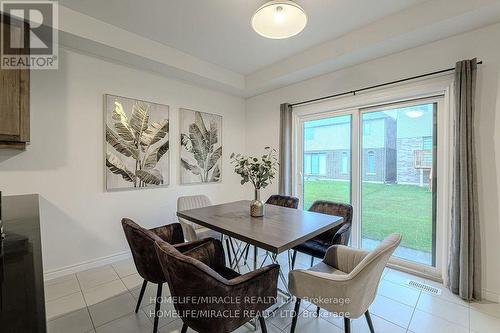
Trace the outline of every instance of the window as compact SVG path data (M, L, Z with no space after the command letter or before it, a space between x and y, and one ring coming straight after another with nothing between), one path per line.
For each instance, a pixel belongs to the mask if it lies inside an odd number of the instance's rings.
M327 165L326 153L305 153L304 156L304 169L303 171L305 175L326 175L326 163Z
M329 200L335 202L350 204L351 202L350 180L351 172L351 136L352 120L351 115L342 115L344 116L326 117L303 122L301 127L303 132L301 156L303 166L301 184L303 186L296 189L300 192L302 208L307 209L317 200ZM308 128L316 128L314 140L307 140L306 135ZM345 171L344 175L341 170Z
M311 174L311 154L304 154L304 174Z
M312 174L316 175L319 174L319 155L317 154L313 154L311 160L311 174Z
M423 137L423 145L422 149L425 150L432 150L433 148L433 141L432 136L425 136L427 137Z
M305 155L325 153L327 166L326 174L319 177L304 177L295 181L296 191L307 209L313 201L321 199L342 202L350 202L357 214L353 220L352 245L372 251L389 233L397 232L403 234L403 240L391 259L393 264L413 269L434 276L441 274L446 260L444 253L446 233L443 223L448 220L447 179L449 160L449 136L445 129L449 127L446 106L447 92L427 98L404 100L405 89L392 100L387 99L381 104L377 104L381 98L379 94L360 96L358 100L344 99L342 103L332 101L297 107L294 111L301 123L297 128L296 162L308 161ZM337 124L346 120L347 126L336 126L323 131L316 131L314 141L304 141L305 129L319 124ZM314 166L315 172L319 172L324 159L318 156ZM406 116L413 108L421 111L417 118ZM425 168L414 162L420 155L425 161ZM436 199L439 192L445 198L439 203Z
M372 130L372 126L371 122L365 122L363 126L363 135L369 136L370 134L371 136Z
M326 154L319 154L319 175L326 175Z
M433 140L432 136L427 136L422 138L422 148L425 152L423 154L423 159L422 164L428 166L432 166L433 146Z
M347 152L343 152L341 158L341 173L344 174L348 174L349 159L348 154Z
M305 140L314 140L314 128L306 128L305 131Z
M376 171L376 167L375 154L373 151L369 151L367 154L367 164L366 173L371 175L375 175Z

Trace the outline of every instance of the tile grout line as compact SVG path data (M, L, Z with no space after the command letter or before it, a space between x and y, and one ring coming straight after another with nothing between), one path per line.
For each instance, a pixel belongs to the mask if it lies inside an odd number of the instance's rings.
M382 279L380 280L394 284L399 287L403 287L410 290L417 291L418 291L419 295L415 304L415 307L418 301L422 292L421 290L414 288L410 287L387 280ZM400 301L389 296L384 295L379 293L379 288L377 288L377 291L376 296L382 296L398 303L409 307L414 307L414 306L409 305Z
M84 288L81 288L82 294L85 292L87 292L94 289L98 287L100 287L106 284L117 281L117 280L121 280L120 277L116 277L118 278L105 282L101 282L92 287L85 290L82 289Z
M128 293L129 290L125 285L123 281L119 278L117 279L103 283L101 283L87 290L83 291L83 290L81 291L84 298L85 302L87 306L92 306L88 304L85 295L85 293L88 293L94 291L94 289L102 287L106 285L114 282L119 281L122 283ZM117 296L119 295L114 295ZM115 296L110 296L113 297ZM98 303L100 303L99 301Z
M472 331L471 324L471 311L470 302L469 304L469 309L468 307L469 317L469 333L473 332Z
M72 296L78 294L82 295L83 300L83 294L81 291L77 291L72 293L58 298L50 301L46 301L45 304L46 305L48 304L46 303L51 303L51 302L59 300L66 297ZM65 316L73 312L77 311L79 310L74 310L74 311L60 315L56 316L56 317L49 320L46 314L46 322L50 322L56 320ZM86 307L86 304L84 300L85 305Z
M409 329L407 328L406 328L390 321L384 318L379 315L373 314L370 313L371 316L376 317L386 322L394 325L395 326L396 326L405 330ZM362 317L357 317L360 318ZM410 320L411 322L411 319Z
M103 326L113 322L119 320L132 314L135 314L135 312L133 309L132 312L127 313L123 315L108 321L104 322L98 326L95 326L94 324L94 329L97 330L97 328L103 327ZM127 291L118 295L111 297L112 298L121 296L127 294L127 293L134 299L133 295L131 295L131 293ZM89 307L86 308L89 309ZM99 304L98 302L97 304ZM140 310L142 310L141 308ZM90 316L90 313L89 314Z
M113 270L119 278L121 278L118 272L114 266L112 265L114 264L109 264L109 265Z
M456 322L454 322L437 314L424 309L417 309L417 307L414 308L427 314L438 318L459 327L468 328ZM468 309L469 321L469 328L468 326L469 331L471 330L470 325L470 306L467 307L445 299L439 299L453 305L464 307ZM426 293L422 291L421 294L425 294L434 297L433 295ZM420 296L419 295L419 300L420 298ZM418 306L418 301L417 304Z
M91 322L94 332L96 332L96 327L88 306L87 303L87 302L83 294L83 291L78 277L76 273L75 276L75 277L77 281L80 288L80 291L86 307L87 312Z
M409 308L411 308L415 309L416 308L409 305L399 302L394 300L393 299L383 295L381 295L377 293L376 296L377 297L381 297L386 298L389 300ZM395 322L390 319L385 318L380 315L378 315L375 313L373 313L375 315L379 317L392 324L397 326L402 327L402 326ZM411 323L411 319L410 317L410 321ZM372 312L370 312L371 315ZM374 303L370 304L371 305ZM418 300L417 301L418 303ZM412 313L413 315L413 312ZM409 324L408 325L409 327Z
M412 314L410 318L410 322L409 320L408 325L406 329L408 333L409 329L409 326L410 328L415 312L416 312L418 303L422 294L422 292L421 290L417 299L417 301L413 309Z
M112 296L111 298L120 296L128 293L135 301L135 297L127 287L118 273L112 264L108 264L112 269L114 271L118 278L114 280L103 283L101 283L88 290L90 290L106 284L106 283L110 283L119 280L125 287L126 291L118 295ZM119 317L109 321L105 322L100 325L96 327L90 314L89 307L85 298L83 294L83 289L82 291L82 295L87 306L87 310L91 319L95 332L99 326L100 327L101 327L115 321L123 318L130 315L132 313L136 313L133 311L131 312ZM147 314L144 312L143 308L140 308L140 312L141 310L147 318ZM133 273L129 275L132 275L136 273ZM102 266L103 267L106 265Z
M52 299L49 300L45 299L45 303L48 303L59 300L66 297L71 296L78 293L82 293L82 297L83 296L83 292L80 290L76 291L72 291L72 292L56 298Z

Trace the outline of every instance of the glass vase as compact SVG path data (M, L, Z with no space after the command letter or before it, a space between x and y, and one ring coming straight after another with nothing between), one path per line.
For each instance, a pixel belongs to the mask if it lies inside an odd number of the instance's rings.
M250 206L250 215L253 217L260 217L264 216L264 202L260 200L260 189L255 189L255 195L254 199L251 203Z

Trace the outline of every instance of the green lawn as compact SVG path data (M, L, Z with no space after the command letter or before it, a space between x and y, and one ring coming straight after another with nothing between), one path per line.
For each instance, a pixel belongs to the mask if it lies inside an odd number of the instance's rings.
M371 239L380 240L392 232L400 232L403 236L402 245L411 248L427 252L432 252L432 193L425 187L410 185L386 184L363 183L362 190L362 237ZM342 202L350 202L349 182L322 180L306 180L304 184L304 209L309 208L313 201L320 199Z

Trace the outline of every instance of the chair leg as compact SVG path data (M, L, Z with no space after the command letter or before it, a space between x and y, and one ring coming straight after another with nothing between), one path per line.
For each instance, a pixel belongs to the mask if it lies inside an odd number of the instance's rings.
M253 259L254 263L253 261L254 270L257 270L257 266L258 254L258 249L254 244L254 257Z
M250 245L248 244L246 249L245 258L245 265L247 262L250 248Z
M259 316L258 316L261 329L262 333L267 333L267 329L264 317L263 317L261 313Z
M155 302L155 306L154 323L153 333L156 333L158 329L158 325L159 319L158 312L159 314L161 304L162 286L164 284L159 283L158 286L156 298Z
M229 243L229 239L227 236L225 240L226 244L226 249L229 262L229 265L232 269L232 264L231 249Z
M147 280L144 280L141 288L139 296L136 307L135 312L137 313L140 307L140 305L142 301L146 287L147 287Z
M292 314L292 321L290 333L294 333L295 332L295 328L297 323L298 315L300 308L301 299L299 298L297 298L294 309L294 311Z
M236 262L238 258L237 257L237 252L235 251L233 242L231 238L229 238L229 242L234 258L234 264L236 267L237 263L238 262ZM231 266L233 265L231 262Z
M350 319L348 318L344 318L344 328L345 328L344 332L347 333L351 333L350 324Z
M311 258L310 266L311 268L314 264L314 259L315 259L312 255Z
M188 327L184 322L181 330L181 333L186 333L188 328Z
M293 271L294 267L297 254L297 251L295 250L293 251L292 260L292 266L291 268Z
M320 312L320 308L321 307L317 306L316 313L316 317L319 317Z
M375 333L374 327L373 325L369 311L367 310L365 313L366 320L369 327L371 333Z

